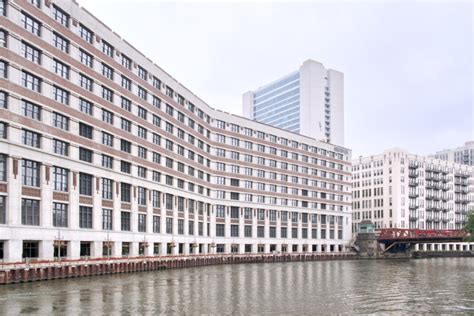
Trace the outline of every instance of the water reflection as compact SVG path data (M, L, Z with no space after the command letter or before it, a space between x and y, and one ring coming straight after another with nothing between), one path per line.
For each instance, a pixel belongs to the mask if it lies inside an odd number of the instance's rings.
M37 314L78 314L82 313L107 314L134 314L153 313L176 314L244 314L275 313L279 314L338 313L425 313L474 312L474 260L470 258L449 258L443 259L376 261L339 261L215 266L199 268L139 273L11 285L0 287L0 315Z

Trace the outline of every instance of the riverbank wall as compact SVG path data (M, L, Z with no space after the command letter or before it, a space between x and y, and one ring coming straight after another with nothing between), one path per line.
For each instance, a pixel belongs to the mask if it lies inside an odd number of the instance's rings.
M44 261L22 263L8 263L0 264L0 285L16 283L29 282L103 275L112 274L171 269L185 268L225 264L263 263L337 260L347 260L354 259L358 256L352 253L312 253L308 254L294 253L289 254L227 254L168 256L163 256L123 258L107 258L80 260Z

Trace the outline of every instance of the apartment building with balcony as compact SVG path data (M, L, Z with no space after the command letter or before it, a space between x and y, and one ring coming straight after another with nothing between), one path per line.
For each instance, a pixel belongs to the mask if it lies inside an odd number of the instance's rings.
M413 154L401 149L396 148L385 150L382 154L362 157L353 160L353 178L352 182L353 206L353 232L357 232L359 223L364 220L369 220L375 223L376 228L407 228L430 229L463 229L469 210L473 208L474 168L469 166Z
M76 3L64 0L48 1L0 0L0 259L11 262L38 259L151 255L203 253L333 252L342 251L351 237L351 150L213 109Z
M468 141L462 146L456 148L450 149L445 149L437 152L433 155L429 156L437 159L449 161L467 165L474 166L474 141Z

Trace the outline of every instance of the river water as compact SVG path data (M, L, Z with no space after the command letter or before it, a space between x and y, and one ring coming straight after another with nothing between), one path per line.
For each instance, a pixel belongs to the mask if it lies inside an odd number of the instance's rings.
M469 314L474 314L474 258L443 258L441 259L391 260L366 261L362 260L258 264L249 264L216 266L70 279L12 285L0 286L0 315L37 314L45 315L58 314L65 315L90 314L215 314L356 314L376 313L385 314L427 313L434 314L458 312Z

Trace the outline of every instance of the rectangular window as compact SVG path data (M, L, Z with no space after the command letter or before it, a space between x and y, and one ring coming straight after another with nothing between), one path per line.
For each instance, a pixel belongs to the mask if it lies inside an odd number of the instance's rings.
M121 214L121 230L124 231L130 231L131 227L131 217L130 212L122 211Z
M79 206L79 227L81 228L92 229L92 207L83 206Z
M5 92L4 91L0 91L0 108L6 108L4 109L8 108L8 94Z
M147 202L146 204L147 198L146 200L147 194L147 189L143 187L138 186L138 197L137 201L139 205L146 206Z
M184 220L182 219L178 219L178 233L179 235L183 235L184 233Z
M102 132L102 144L107 145L105 146L113 147L113 143L114 137L113 135L106 132Z
M127 55L122 54L122 66L123 66L128 69L131 70L131 66L132 62L131 59L126 56Z
M122 75L121 79L122 77L121 83L122 87L130 91L131 91L131 80L126 77Z
M140 66L138 66L138 76L142 79L146 81L147 79L147 71L143 68Z
M102 120L106 123L113 125L114 114L110 111L103 109L102 110Z
M113 157L103 154L102 155L102 166L109 169L113 169Z
M161 219L160 216L153 216L153 233L160 233L160 228L161 224L160 223Z
M131 172L131 165L130 163L125 161L121 161L121 172L127 173L130 174Z
M42 81L41 78L40 78L25 71L22 71L22 83L24 87L31 90L36 92L41 93L41 85Z
M41 24L35 19L23 12L22 11L22 16L21 21L24 28L30 32L38 36L41 36Z
M88 53L85 51L81 49L79 51L80 62L89 67L89 68L93 68L93 56Z
M92 139L93 137L93 127L84 123L80 122L79 125L79 135L87 138Z
M69 148L69 143L57 139L53 139L53 150L55 154L58 154L64 156L68 156Z
M105 230L112 230L113 226L113 210L111 209L102 209L102 229Z
M22 225L28 225L39 226L40 224L40 201L38 200L26 199L22 199Z
M102 98L112 103L113 103L113 97L114 95L112 90L104 86L102 86Z
M65 53L69 53L69 41L57 33L55 32L53 32L53 42L54 46Z
M56 59L53 59L53 69L56 74L61 77L65 79L69 80L70 67Z
M231 237L239 237L239 226L237 225L231 225Z
M103 199L112 200L113 198L113 180L105 178L102 178L102 197Z
M22 100L22 109L23 115L29 118L36 120L41 121L41 108L40 106L24 100Z
M81 98L79 101L79 107L80 111L91 116L93 115L93 104L90 102L86 100Z
M138 232L146 232L146 214L139 213L138 216Z
M54 86L53 89L53 94L55 101L56 101L65 105L69 105L69 92L63 89L56 86Z
M79 175L79 194L83 195L92 196L93 186L93 176L89 174L81 173Z
M79 26L79 35L86 41L92 44L93 34L93 32L83 25L81 23Z
M55 5L53 5L53 16L55 20L61 24L66 27L69 27L69 15Z
M54 166L53 169L53 189L57 191L68 192L68 188L69 170L64 168Z
M93 90L93 80L90 78L82 74L78 74L80 75L79 81L81 88L92 92Z
M79 148L79 159L82 161L89 162L87 163L92 163L93 158L93 154L92 150L86 149L88 148L80 147Z
M0 196L0 224L5 224L6 222L6 197L4 196ZM1 259L4 257L0 256L0 260Z
M29 146L37 148L40 148L41 144L41 135L38 133L27 130L22 130L22 140L23 144Z
M171 218L167 217L166 220L166 233L168 234L172 234L173 232L173 218Z
M114 47L106 41L102 40L102 50L104 53L105 54L112 58L113 58L114 51Z
M216 236L219 237L225 237L225 224L216 224Z
M103 76L104 76L109 79L113 81L114 73L114 69L104 63L102 63L102 72Z
M41 64L41 54L42 54L40 50L27 43L23 41L22 42L22 53L23 57L39 65Z
M54 202L53 205L53 226L56 227L68 227L68 204Z
M131 185L127 183L121 182L121 201L124 202L130 202L131 200Z

